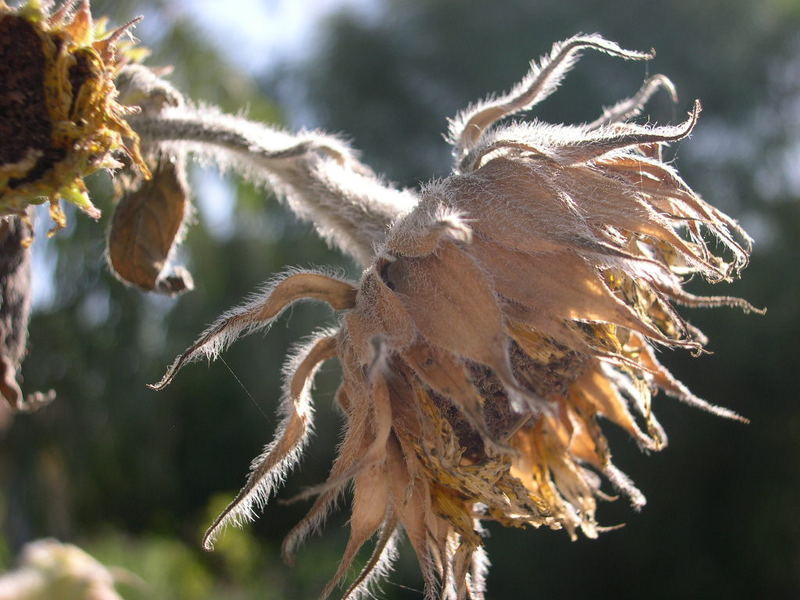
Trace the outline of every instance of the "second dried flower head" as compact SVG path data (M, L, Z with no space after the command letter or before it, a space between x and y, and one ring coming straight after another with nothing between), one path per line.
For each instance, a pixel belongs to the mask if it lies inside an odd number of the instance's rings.
M124 119L131 110L118 103L114 80L119 70L136 53L120 39L136 21L110 32L105 31L105 21L93 22L88 0L84 0L77 12L73 10L74 1L66 2L51 15L51 3L31 0L14 11L0 0L0 79L3 88L0 97L0 217L23 215L29 205L49 201L56 228L64 227L65 219L59 200L65 199L93 218L99 218L100 212L89 199L83 177L101 168L117 168L122 166L113 153L128 155L146 177L148 170L139 152L139 139Z

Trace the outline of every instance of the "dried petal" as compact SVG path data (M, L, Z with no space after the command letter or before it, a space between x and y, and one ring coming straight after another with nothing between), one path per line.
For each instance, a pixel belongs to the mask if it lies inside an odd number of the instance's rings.
M656 91L663 88L669 93L673 103L678 104L677 92L673 83L669 78L661 74L657 74L647 79L638 92L633 96L621 101L609 108L605 108L602 116L587 125L587 129L593 129L612 124L629 120L638 116L645 105Z

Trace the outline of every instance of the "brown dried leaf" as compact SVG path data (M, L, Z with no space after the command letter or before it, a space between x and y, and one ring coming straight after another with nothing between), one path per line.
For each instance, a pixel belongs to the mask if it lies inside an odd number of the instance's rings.
M350 522L350 536L337 571L327 584L320 596L321 600L327 598L346 574L353 560L362 546L374 535L383 524L392 528L389 479L386 473L386 468L384 464L375 464L358 474L355 479L354 488L352 515Z
M161 159L151 179L143 182L120 200L113 217L108 242L108 260L115 274L122 280L145 290L171 295L193 289L192 277L183 267L178 267L169 272L165 272L169 257L180 235L188 210L188 191L182 161Z
M349 341L357 355L366 356L370 353L369 344L378 335L396 350L404 348L412 343L416 335L416 330L402 302L388 287L377 273L370 271L362 278L356 299L356 310L349 312L344 318ZM378 263L380 269L382 263Z
M341 476L350 471L370 442L362 431L354 431L348 429L327 480L322 486L314 486L322 490L303 519L294 526L284 539L282 546L282 557L287 564L294 565L294 556L297 549L312 531L319 529L339 497L344 491L349 481ZM309 494L303 493L283 502L289 504L295 501L304 499Z

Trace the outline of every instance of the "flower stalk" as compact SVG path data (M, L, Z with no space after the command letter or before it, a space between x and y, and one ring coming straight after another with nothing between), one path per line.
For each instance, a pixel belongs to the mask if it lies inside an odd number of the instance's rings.
M212 108L181 107L166 110L159 114L134 116L129 121L146 146L156 145L169 151L189 152L202 159L210 160L221 167L233 169L256 183L269 186L285 199L289 207L298 217L312 222L321 237L352 257L363 267L368 266L374 257L374 249L381 244L392 222L412 209L418 200L415 193L390 187L360 161L353 150L339 138L316 131L304 131L292 134L238 117L224 114Z

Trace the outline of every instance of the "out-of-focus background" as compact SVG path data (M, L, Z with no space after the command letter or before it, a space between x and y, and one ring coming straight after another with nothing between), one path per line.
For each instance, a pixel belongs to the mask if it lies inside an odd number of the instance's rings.
M668 1L564 0L140 0L124 3L95 0L94 14L109 14L117 24L144 13L137 35L153 52L148 65L175 65L172 81L190 97L291 128L318 127L347 134L369 164L399 185L411 187L448 173L449 151L442 138L448 116L489 92L505 90L526 71L528 60L547 52L553 42L579 32L598 32L630 49L656 48L659 56L646 63L627 63L590 52L535 115L552 123L592 120L602 108L634 92L649 74L666 73L681 94L677 107L664 94L653 99L644 118L661 123L681 121L696 97L705 109L694 137L671 150L687 181L711 203L738 218L756 239L752 262L741 281L712 291L740 295L769 311L765 318L728 309L692 311L689 318L709 335L711 354L696 358L680 352L662 352L663 361L700 396L750 417L750 426L724 421L658 396L654 407L671 438L668 449L644 457L632 441L608 427L618 466L630 474L650 501L638 515L622 501L601 506L598 518L606 525L627 524L623 529L571 543L563 532L489 528L489 598L800 598L800 411L797 406L800 324L800 8L799 0L674 0ZM58 390L57 402L37 414L16 417L0 435L0 569L11 568L22 544L47 535L76 543L106 564L120 565L147 582L118 588L129 599L296 599L316 596L337 564L346 540L346 507L301 551L294 569L280 562L279 541L308 506L272 503L255 525L227 532L210 555L198 548L203 529L242 484L250 461L272 437L282 360L291 343L334 316L316 305L299 305L263 336L240 341L219 363L188 367L165 392L145 389L208 322L286 266L337 264L354 274L353 266L316 239L309 225L297 222L269 193L210 168L192 168L196 218L180 254L194 274L196 290L172 301L127 289L111 277L103 255L107 217L100 224L73 214L69 228L49 241L40 232L35 247L36 302L23 387ZM290 477L283 498L325 478L338 437L339 417L330 407L339 369L330 362L317 378L318 429L300 470ZM420 598L421 581L410 546L404 548L396 571L382 588L385 599ZM91 180L94 202L111 215L111 184L104 174ZM710 291L698 280L691 291Z

